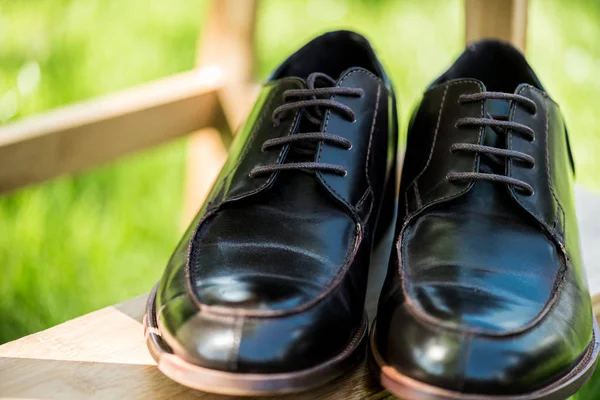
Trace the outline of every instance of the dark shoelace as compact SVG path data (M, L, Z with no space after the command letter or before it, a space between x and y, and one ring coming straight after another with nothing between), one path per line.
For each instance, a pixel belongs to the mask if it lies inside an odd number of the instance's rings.
M534 141L534 131L527 126L516 122L506 120L507 116L493 116L488 113L486 118L478 118L468 117L459 119L456 124L457 127L466 126L489 127L499 134L505 134L509 130L519 134L531 141ZM519 160L525 163L531 168L535 166L534 158L527 154L522 152L489 146L466 143L459 143L451 146L451 152L457 152L462 151L476 153L487 157L498 164L503 164L501 157ZM517 187L530 197L534 192L533 187L524 181L499 174L475 172L464 172L462 173L450 173L446 176L449 181L482 180L503 183ZM496 92L484 92L459 96L459 103L465 103L483 101L490 99L499 99L517 103L534 115L536 111L536 105L532 100L520 95Z
M355 114L351 108L330 98L335 95L359 97L363 95L363 90L358 88L349 88L335 87L336 81L324 73L313 73L307 77L307 89L294 89L286 90L283 94L283 98L286 103L276 108L272 116L274 126L278 125L282 114L293 110L304 109L304 115L311 123L318 125L322 122L323 114L322 109L325 108L339 113L351 122L355 122ZM273 148L304 141L322 141L348 150L352 148L351 142L343 137L334 134L318 132L307 132L266 140L262 146L262 151L267 151ZM256 167L248 174L251 178L260 175L285 170L297 170L331 172L344 177L348 172L341 166L332 164L316 162L295 162L297 163L274 164ZM324 81L328 86L315 87L318 80ZM288 101L291 99L298 99L295 101Z

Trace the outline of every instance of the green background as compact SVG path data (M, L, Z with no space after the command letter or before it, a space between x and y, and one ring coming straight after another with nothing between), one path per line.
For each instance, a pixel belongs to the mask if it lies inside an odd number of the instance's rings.
M31 333L93 310L144 293L157 281L181 232L183 180L185 169L185 139L119 160L73 177L65 177L0 197L0 343ZM0 125L39 112L112 92L194 67L195 47L208 2L193 0L0 0ZM256 51L258 80L262 78L283 59L310 38L329 29L350 28L365 34L372 40L392 78L399 98L402 127L425 86L447 67L460 52L464 41L464 2L457 0L389 0L383 1L353 0L263 0L259 8ZM599 191L600 117L600 1L531 0L528 39L528 57L550 94L560 105L568 121L580 184ZM600 397L582 393L582 400Z

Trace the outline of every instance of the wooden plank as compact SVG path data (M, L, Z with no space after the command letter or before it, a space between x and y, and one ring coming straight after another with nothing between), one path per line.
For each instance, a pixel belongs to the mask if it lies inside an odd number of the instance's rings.
M176 138L207 126L224 126L224 113L220 107L218 91L222 86L222 72L214 67L206 67L160 80L112 95L59 109L12 124L0 127L0 193L53 178L59 175L81 171L126 154Z
M190 138L188 149L188 159L186 183L184 196L185 224L192 219L208 193L227 156L226 147L231 138L231 128L235 129L248 112L254 99L252 93L253 87L250 83L253 75L253 50L257 0L211 0L206 26L202 31L197 50L197 63L200 67L205 66L217 67L223 72L227 85L220 93L220 99L229 125L220 128L221 138L214 129L198 132Z
M528 0L465 0L466 22L466 41L467 45L475 41L488 38L495 38L504 40L510 42L525 53L526 45L528 1Z
M145 345L142 324L145 295L116 306L103 309L86 315L49 329L0 346L0 398L55 399L153 399L172 398L217 400L234 399L235 397L219 396L195 391L182 386L170 380L159 372ZM383 394L379 399L387 397L371 378L364 364L346 376L314 391L284 397L288 399L367 399Z

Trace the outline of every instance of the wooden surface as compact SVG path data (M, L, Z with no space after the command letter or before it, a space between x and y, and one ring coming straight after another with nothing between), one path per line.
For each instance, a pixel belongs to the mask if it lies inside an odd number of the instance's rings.
M77 399L81 398L104 399L167 399L176 397L186 399L222 400L233 398L192 391L169 380L158 371L145 346L142 324L143 311L146 297L142 296L118 305L100 310L49 329L0 346L0 398L33 399ZM600 260L597 256L600 239L599 221L595 216L600 215L600 196L577 187L576 195L582 238L583 257L587 267L592 293L600 293ZM392 398L374 383L364 365L342 378L312 392L285 397L286 400L342 399L347 400ZM372 265L367 298L367 308L372 319L383 279L391 245L390 233L375 254Z
M137 399L197 399L214 400L233 399L234 397L212 395L188 389L170 380L159 372L145 346L142 323L145 295L116 306L103 309L81 317L47 330L0 346L0 398L31 399ZM344 399L348 400L381 399L388 397L370 378L365 368L357 368L349 375L315 391L284 397L289 400Z
M510 42L525 53L526 46L528 0L466 0L465 6L466 16L466 28L465 32L467 44L481 39L492 38L497 38Z
M225 115L220 106L218 91L224 86L221 72L216 68L208 67L160 80L112 95L66 107L8 125L0 127L0 193L53 178L62 174L78 172L137 150L171 140L207 126L221 126L225 124Z

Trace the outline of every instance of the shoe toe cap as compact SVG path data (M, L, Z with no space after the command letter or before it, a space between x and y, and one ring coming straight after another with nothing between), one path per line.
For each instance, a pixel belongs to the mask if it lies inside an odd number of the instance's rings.
M350 342L359 329L362 316L353 316L340 297L334 294L306 309L300 308L317 295L322 289L307 282L264 276L246 276L237 278L215 279L199 284L197 295L200 305L186 293L173 298L160 306L158 313L158 325L163 339L175 354L192 363L207 368L240 373L272 373L298 371L323 363L340 353Z
M584 359L592 341L592 318L591 310L570 315L566 318L563 312L570 307L568 298L561 299L542 321L511 335L490 335L466 329L448 329L418 315L405 303L390 310L381 309L376 328L375 345L382 364L411 379L431 386L461 393L492 394L524 394L545 387L566 375Z

